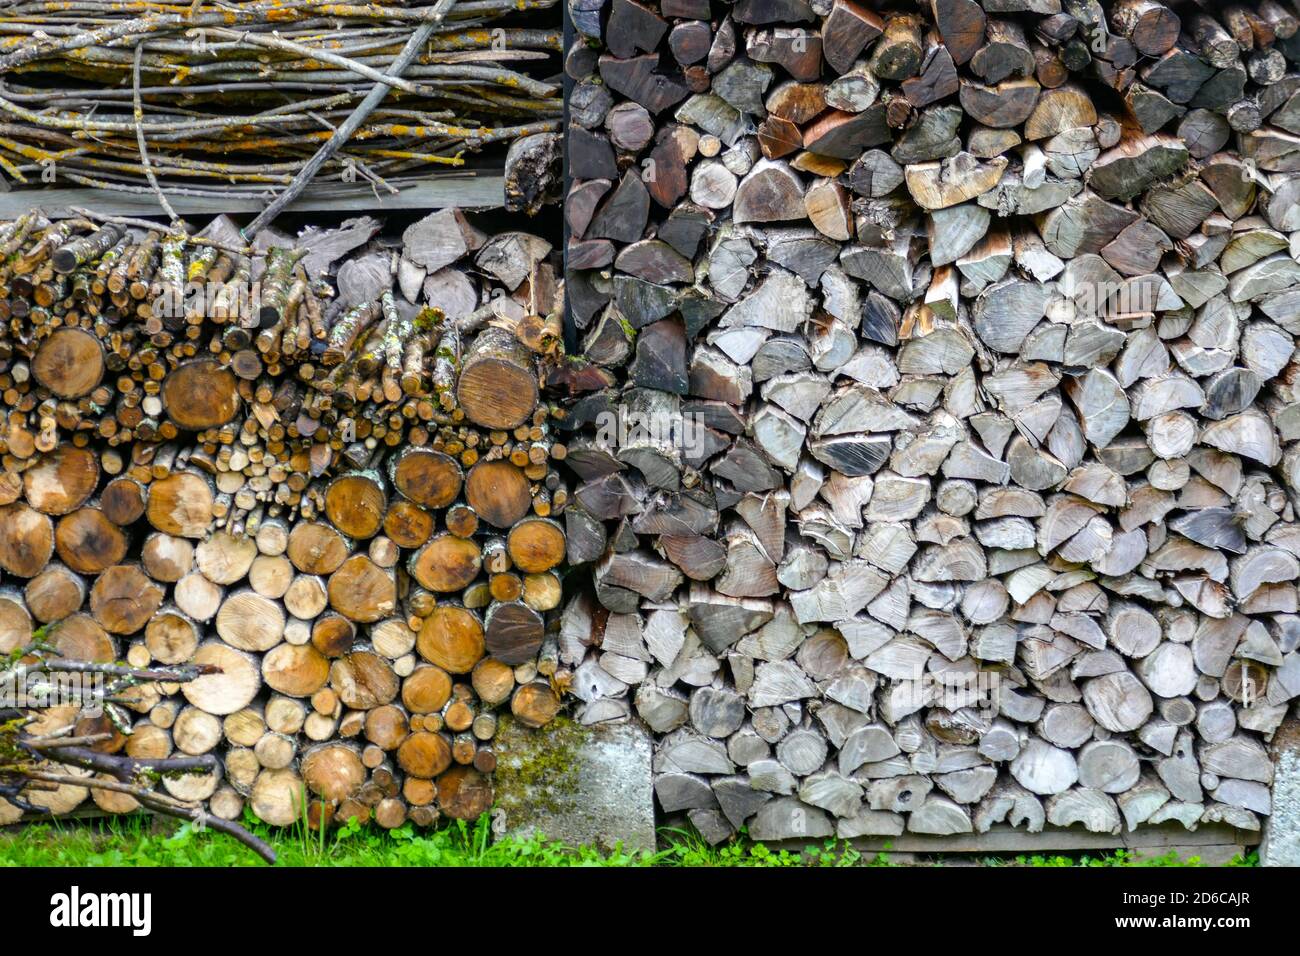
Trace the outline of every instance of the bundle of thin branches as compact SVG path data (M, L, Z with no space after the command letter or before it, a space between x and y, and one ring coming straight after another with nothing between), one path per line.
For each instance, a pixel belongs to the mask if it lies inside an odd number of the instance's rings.
M206 675L220 673L220 668L199 664L143 669L116 664L66 659L38 631L30 644L0 659L0 798L22 811L39 816L50 812L49 796L63 788L90 788L117 793L152 811L185 820L229 834L271 862L275 861L274 849L236 823L208 815L201 804L178 799L157 788L164 775L195 773L210 774L220 769L216 756L206 755L143 760L115 752L112 743L131 735L131 722L121 709L132 689L151 682L186 683Z
M551 6L556 0L470 0L426 6L332 3L316 0L228 2L221 0L182 5L96 0L29 0L0 7L0 171L19 183L57 182L138 192L209 197L266 196L289 184L339 129L349 133L321 166L317 181L366 182L391 193L434 167L461 166L469 152L557 128L562 106L560 85L552 79L560 32L528 26L529 11ZM357 121L358 107L377 96L383 97Z

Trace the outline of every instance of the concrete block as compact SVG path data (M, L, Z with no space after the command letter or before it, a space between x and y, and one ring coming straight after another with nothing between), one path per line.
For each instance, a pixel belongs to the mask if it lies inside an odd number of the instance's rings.
M527 728L506 717L493 741L499 761L494 777L496 801L504 832L524 837L540 834L573 846L584 845L610 849L621 843L625 850L655 849L655 825L651 762L652 736L637 720L623 720L586 727L563 715L541 730Z
M1263 866L1293 867L1300 866L1300 718L1293 716L1284 721L1275 733L1270 749L1275 769L1272 796L1272 813L1265 818L1263 839L1260 848L1260 861Z

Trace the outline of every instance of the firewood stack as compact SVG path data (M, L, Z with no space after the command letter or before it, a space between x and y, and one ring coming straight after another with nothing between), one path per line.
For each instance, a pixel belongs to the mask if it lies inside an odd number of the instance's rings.
M1300 10L1280 0L1170 8L1157 0L956 0L880 5L852 0L610 0L570 5L579 40L570 50L568 300L583 343L567 462L577 477L566 519L570 562L591 563L591 587L568 600L559 645L589 724L635 713L657 733L656 794L665 813L685 813L713 841L745 825L759 839L1081 826L1104 833L1172 820L1256 828L1271 808L1265 743L1300 692L1300 529L1295 525L1300 458L1295 338L1300 328Z
M0 476L0 654L26 646L38 626L61 654L72 660L126 661L134 668L209 665L221 671L184 685L155 681L136 688L122 721L98 720L76 734L113 733L97 749L141 759L216 754L218 770L160 781L173 798L206 803L218 818L237 819L246 803L266 822L288 825L301 816L305 781L313 823L371 816L384 827L477 816L492 802L493 739L501 710L535 727L554 717L564 685L546 620L559 605L566 486L553 466L565 452L555 433L561 411L538 389L543 369L553 362L561 305L550 243L523 231L485 234L455 209L436 212L389 239L370 218L291 236L265 231L245 250L232 223L218 218L199 236L154 232L128 221L44 221L37 213L3 226L3 472ZM71 786L50 799L55 812L69 812L88 796ZM95 790L95 803L115 813L134 809L137 801Z

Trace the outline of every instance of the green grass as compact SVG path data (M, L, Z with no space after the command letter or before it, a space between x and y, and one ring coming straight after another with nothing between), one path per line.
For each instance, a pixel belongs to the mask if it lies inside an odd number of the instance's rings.
M720 847L710 847L693 832L664 830L664 848L655 853L567 846L544 838L493 838L487 816L472 825L457 821L435 830L419 831L408 824L391 831L348 825L327 833L296 827L276 830L246 819L247 826L276 849L279 866L447 866L517 867L590 866L801 866L856 865L862 857L850 847L839 847L832 841L803 851L775 850L742 838ZM218 867L266 865L254 853L224 834L196 831L192 826L158 818L131 816L97 820L39 823L0 831L0 866L199 866Z
M888 852L864 855L848 844L831 840L796 851L768 847L743 835L719 847L711 847L692 830L662 829L659 850L654 853L569 846L539 837L532 839L493 838L487 816L472 824L457 822L428 832L406 825L391 831L348 825L326 833L310 831L304 826L272 830L251 818L244 823L277 850L279 866L553 867L557 866L760 867L897 866ZM94 820L40 823L0 830L0 866L175 866L220 867L265 865L261 859L230 837L161 818L134 816ZM1200 866L1198 858L1181 859L1174 855L1138 861L1125 851L1102 854L1016 856L978 860L983 866L1053 867ZM1231 865L1256 865L1255 853ZM943 860L919 860L914 865L943 865Z

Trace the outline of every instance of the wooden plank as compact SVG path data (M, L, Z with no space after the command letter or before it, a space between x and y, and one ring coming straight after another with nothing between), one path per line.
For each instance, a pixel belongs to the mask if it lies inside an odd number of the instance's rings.
M983 834L973 833L942 836L906 833L898 836L860 837L850 841L854 847L863 852L890 851L935 854L971 853L986 854L1092 850L1216 847L1230 846L1249 847L1259 844L1261 834L1218 824L1206 824L1193 831L1185 830L1179 823L1143 826L1136 831L1117 834L1094 833L1077 828L1045 827L1041 833L1031 833L1002 824ZM774 849L801 850L808 840L768 841L768 846Z
M368 188L341 195L339 184L331 184L328 189L310 187L285 211L290 213L328 210L341 213L362 212L380 214L397 210L449 208L478 209L497 207L504 205L504 176L498 169L476 172L443 174L405 187L396 195L381 192L378 196ZM39 206L47 216L58 218L70 215L70 207L89 207L104 215L143 216L162 215L161 210L154 196L90 188L55 188L38 190L22 190L0 193L0 220L12 219ZM178 215L206 215L258 213L266 206L265 200L236 198L217 200L179 196L168 196Z

